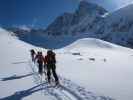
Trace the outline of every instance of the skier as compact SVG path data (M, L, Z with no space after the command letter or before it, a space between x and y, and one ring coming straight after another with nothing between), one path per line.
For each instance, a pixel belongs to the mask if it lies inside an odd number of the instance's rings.
M31 48L30 52L31 52L32 63L33 61L35 64L35 59L36 53L33 48L32 50Z
M41 76L43 72L43 66L44 58L42 54L42 52L38 52L35 58L36 61L37 59L38 67L38 71Z
M54 77L55 81L55 85L58 85L59 83L58 77L56 73L56 61L55 54L52 50L48 50L47 53L47 55L45 57L44 62L47 67L47 76L49 84L51 81L50 82L51 78L51 70Z

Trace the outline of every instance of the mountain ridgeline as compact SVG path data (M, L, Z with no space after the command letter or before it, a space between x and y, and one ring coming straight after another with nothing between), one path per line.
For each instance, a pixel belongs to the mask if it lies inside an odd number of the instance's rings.
M99 21L103 19L102 18L101 16L107 12L105 9L95 4L90 3L83 1L81 1L77 10L73 13L65 13L62 15L56 18L54 22L49 25L45 32L48 34L56 35L69 34L74 34L78 32L84 32L88 30L88 31L92 30L93 26L99 22Z
M129 5L116 11L111 13L106 10L102 7L96 4L84 1L81 1L78 7L75 12L71 13L66 12L60 16L55 19L46 29L36 29L38 30L32 29L29 31L18 28L7 28L10 30L14 32L20 39L35 45L46 47L48 48L60 48L67 45L71 43L77 39L87 37L91 37L100 39L117 44L128 47L133 48L133 14L131 13L133 10L133 5ZM71 40L70 38L71 35Z

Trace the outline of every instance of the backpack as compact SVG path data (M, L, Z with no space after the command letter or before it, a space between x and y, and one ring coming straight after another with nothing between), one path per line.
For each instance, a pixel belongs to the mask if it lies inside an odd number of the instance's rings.
M55 64L56 63L55 54L53 51L52 53L48 54L47 57L47 64Z
M44 59L42 55L38 54L36 58L37 58L37 62L39 63L43 63L43 59Z
M35 54L35 52L32 48L30 51L32 56L36 55Z

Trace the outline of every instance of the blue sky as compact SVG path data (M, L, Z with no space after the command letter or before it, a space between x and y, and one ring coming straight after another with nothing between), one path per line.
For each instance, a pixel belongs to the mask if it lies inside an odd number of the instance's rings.
M78 4L80 0L0 0L0 25L10 26L13 25L33 25L36 27L47 27L47 25L51 23L55 18L64 12L73 12L78 6ZM132 0L89 0L87 1L92 1L97 3L110 11L112 11L119 7L123 5L128 4L132 2Z

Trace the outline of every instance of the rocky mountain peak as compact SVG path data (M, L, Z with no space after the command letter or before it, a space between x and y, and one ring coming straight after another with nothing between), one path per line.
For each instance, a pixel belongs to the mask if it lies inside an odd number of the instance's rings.
M107 12L104 8L96 4L95 4L84 0L80 2L77 10L76 9L76 13L80 15L80 16L84 16L88 14L91 14L89 15L97 13L97 15L102 15Z

